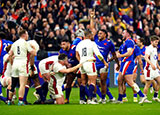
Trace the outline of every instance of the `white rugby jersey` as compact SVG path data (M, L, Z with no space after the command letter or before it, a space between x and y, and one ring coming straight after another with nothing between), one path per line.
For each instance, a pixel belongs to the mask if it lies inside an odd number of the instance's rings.
M11 77L11 69L12 67L9 61L7 61L9 55L7 53L5 56L4 54L3 61L3 66L4 64L3 71L2 75L3 73L2 78L5 77Z
M27 41L23 39L19 38L21 39L19 39L13 43L12 47L11 48L12 52L13 50L14 56L14 60L26 60L27 62L27 52L31 52L33 50L30 45L31 44L27 43Z
M54 73L55 73L54 77L56 78L57 86L61 86L60 87L63 85L65 78L65 74L60 72L59 71L63 69L66 69L66 66L61 65L59 62L54 62L56 63L52 66L54 67L52 68Z
M157 48L152 46L153 45L150 45L147 47L146 48L145 54L148 54L149 55L149 59L154 66L157 67L157 64L156 66L158 59L158 55ZM149 66L149 69L151 69L151 67L147 62L146 67Z
M45 69L48 70L49 70L50 66L54 63L58 61L58 56L56 54L55 56L51 56L40 61L39 65L42 66L40 65L45 65Z
M87 61L88 60L96 60L95 56L93 55L96 54L98 58L99 57L103 57L99 51L99 50L95 42L94 42L89 39L84 39L86 40L83 40L77 45L76 50L79 54L80 56L80 63L83 62Z

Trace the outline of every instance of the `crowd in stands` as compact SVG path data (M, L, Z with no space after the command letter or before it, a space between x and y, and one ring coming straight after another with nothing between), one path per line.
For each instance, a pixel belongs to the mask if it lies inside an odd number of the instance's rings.
M71 43L76 37L75 32L78 28L87 29L89 28L89 20L90 22L89 12L94 9L96 13L95 21L96 20L95 26L97 29L106 29L108 32L108 38L112 40L117 48L122 44L122 34L123 30L127 28L133 32L132 36L135 41L139 37L143 37L145 40L145 45L149 45L150 43L149 37L152 35L160 36L160 0L0 0L0 31L5 33L6 37L4 39L10 40L14 42L18 39L18 31L22 28L26 29L29 34L29 39L34 39L39 43L41 50L52 51L59 51L60 47L60 43L63 38L68 38Z

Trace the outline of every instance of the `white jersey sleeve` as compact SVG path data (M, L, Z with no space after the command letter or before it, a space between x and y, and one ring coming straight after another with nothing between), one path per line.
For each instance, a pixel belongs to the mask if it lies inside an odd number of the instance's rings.
M33 49L29 43L27 42L26 41L27 51L30 52L33 50Z
M147 48L146 46L146 49L145 54L149 55L150 57L152 49L152 47L151 49L149 45Z

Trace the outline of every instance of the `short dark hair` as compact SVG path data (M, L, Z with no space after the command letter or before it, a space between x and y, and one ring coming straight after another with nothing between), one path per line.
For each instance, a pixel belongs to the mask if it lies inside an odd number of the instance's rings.
M69 39L62 39L61 42L69 42Z
M139 38L140 42L142 42L144 45L144 38L140 37L142 38Z
M85 36L89 36L88 35L93 33L91 32L93 31L87 30L84 32Z
M107 37L107 31L105 29L101 29L97 32L101 31L105 33Z
M20 38L23 34L26 34L26 30L24 29L22 30L20 30L19 34Z
M60 55L59 53L58 60L63 60L68 57L67 56L67 55L63 53L61 53Z
M128 29L125 30L132 36L133 32Z
M0 37L1 39L5 39L6 37L5 33L1 31L0 33Z
M150 37L150 41L160 40L159 39L159 37L155 35L153 35Z

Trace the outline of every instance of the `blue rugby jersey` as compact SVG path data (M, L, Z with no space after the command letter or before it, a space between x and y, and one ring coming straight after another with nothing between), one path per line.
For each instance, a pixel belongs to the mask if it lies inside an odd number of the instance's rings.
M130 48L134 49L135 48L135 44L133 40L130 38L126 40L125 41L120 47L119 50L120 54L124 54L127 53L127 49ZM133 49L132 55L128 57L123 57L121 58L121 62L132 61L134 60L134 55L133 54L134 50Z
M99 42L98 35L95 35L94 40L97 45L98 48L100 52L103 56L106 62L107 62L107 60L109 52L113 53L114 51L115 53L115 47L113 43L112 42L112 41L106 39L108 38L104 39L106 40L100 41ZM96 63L104 63L100 61L96 55Z
M8 45L13 44L13 42L10 42L12 41L2 39L1 41L0 39L0 75L2 73L3 69L3 56L7 53L5 49Z

